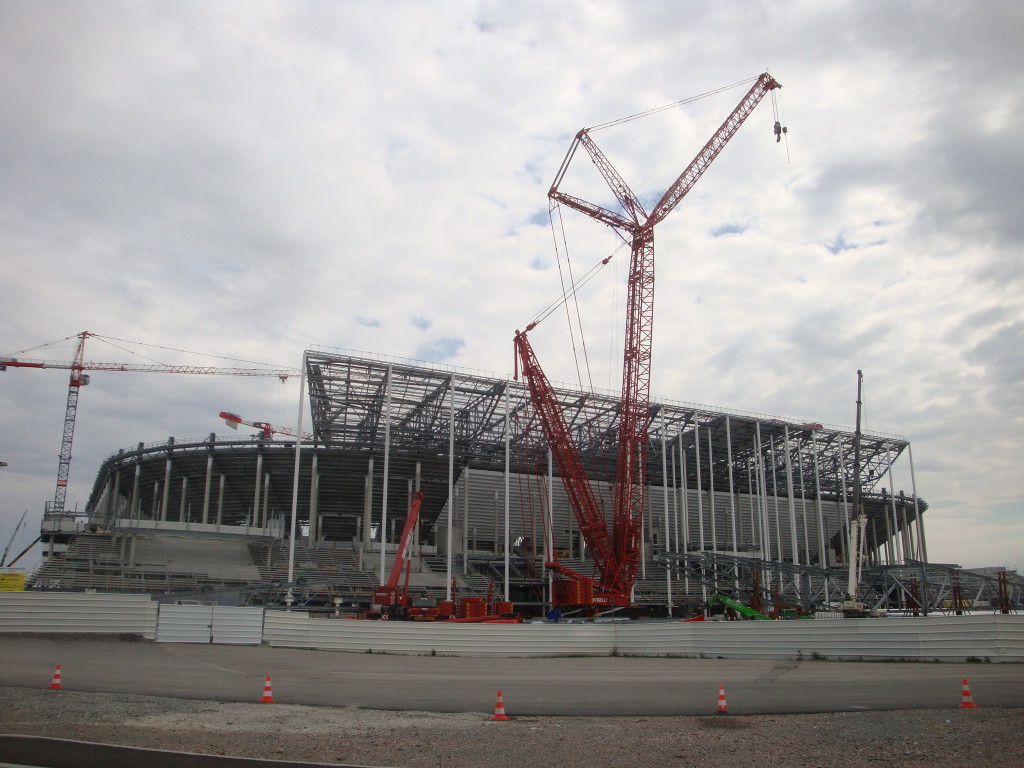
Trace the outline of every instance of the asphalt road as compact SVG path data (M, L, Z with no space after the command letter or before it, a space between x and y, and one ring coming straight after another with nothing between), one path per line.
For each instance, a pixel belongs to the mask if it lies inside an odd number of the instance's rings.
M599 657L508 659L357 654L251 646L168 644L110 639L59 639L36 636L0 636L0 685L48 688L55 665L61 664L63 687L69 690L124 693L224 701L257 702L262 695L265 677L271 675L273 697L280 703L444 712L492 711L500 688L508 715L568 715L609 716L708 715L716 711L719 686L724 686L730 714L773 714L959 707L964 677L968 679L974 702L981 707L1024 707L1024 664L883 663Z

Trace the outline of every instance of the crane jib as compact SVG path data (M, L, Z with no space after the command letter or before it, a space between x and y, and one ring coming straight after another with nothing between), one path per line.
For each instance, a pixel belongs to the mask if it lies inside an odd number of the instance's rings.
M782 86L764 72L647 215L635 195L585 129L577 133L548 194L551 201L566 205L599 222L622 231L631 237L631 257L629 273L612 530L609 534L592 491L576 445L565 424L561 408L524 334L516 333L517 366L521 367L568 497L601 578L599 586L606 591L604 597L593 596L591 606L612 594L619 598L632 592L640 557L640 539L646 490L646 455L649 436L651 358L653 319L654 257L653 228L669 214L689 192L768 92ZM624 211L624 215L558 190L581 143ZM565 569L554 569L571 580L587 578Z

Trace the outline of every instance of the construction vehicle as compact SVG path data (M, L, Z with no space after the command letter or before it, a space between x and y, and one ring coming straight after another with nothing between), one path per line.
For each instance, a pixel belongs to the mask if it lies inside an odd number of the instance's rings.
M372 604L381 608L381 616L392 615L398 618L406 618L409 607L408 580L411 567L409 552L412 541L412 535L416 528L423 499L423 493L418 491L413 494L400 542L394 558L388 580L373 591ZM405 582L403 587L399 588L398 583L404 569L405 573Z
M848 576L847 593L840 606L840 610L845 618L857 618L880 617L885 613L870 608L859 599L859 585L861 568L864 557L862 550L864 542L867 517L861 513L860 506L861 489L860 470L862 389L863 373L858 369L857 376L856 421L855 428L852 503L853 515L849 523Z
M565 205L615 230L631 249L627 294L627 305L611 531L590 483L579 451L552 387L526 337L544 317L540 317L515 334L517 379L520 366L548 446L595 567L594 578L561 565L554 553L545 567L564 577L553 583L553 604L588 608L630 605L640 559L641 529L646 491L650 412L649 404L653 318L654 272L654 228L679 204L761 101L770 92L782 86L765 72L756 81L679 177L657 201L648 215L638 198L595 143L590 132L621 121L578 131L547 195L553 205ZM620 204L620 211L613 211L558 190L573 158L581 145ZM562 298L576 294L573 285Z
M717 605L721 605L730 609L741 616L747 619L758 620L771 620L770 617L743 604L721 593L714 593L708 599L707 604L710 609Z
M370 618L422 621L447 621L459 623L518 623L522 620L513 611L511 603L495 602L492 579L488 598L466 597L459 601L456 586L453 582L452 600L429 597L409 597L409 580L411 569L410 551L423 500L423 492L417 491L413 493L401 538L387 580L374 590L371 599L371 611L363 616ZM398 586L404 572L404 584Z

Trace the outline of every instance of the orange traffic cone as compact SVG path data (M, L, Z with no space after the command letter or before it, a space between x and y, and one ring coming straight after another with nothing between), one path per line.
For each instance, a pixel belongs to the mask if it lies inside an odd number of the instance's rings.
M729 714L724 690L724 686L720 686L719 690L718 699L717 710L716 714L721 715Z
M502 693L499 689L497 693L497 700L495 708L495 713L491 720L494 721L506 721L510 719L505 715Z
M967 679L962 679L962 702L959 708L977 708L973 701Z
M275 703L275 699L272 697L271 682L271 678L267 674L262 698L261 698L258 703Z
M62 689L61 674L61 669L59 663L55 668L52 679L49 689Z

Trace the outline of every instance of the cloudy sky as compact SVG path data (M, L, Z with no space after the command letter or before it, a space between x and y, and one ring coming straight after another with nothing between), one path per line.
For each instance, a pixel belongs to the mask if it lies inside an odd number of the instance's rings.
M512 367L511 336L561 290L546 194L576 130L688 98L770 71L783 85L774 106L788 127L787 143L775 144L772 100L766 99L686 199L658 229L653 396L849 427L854 421L856 369L865 371L865 428L912 440L918 492L932 505L925 518L932 561L1024 568L1024 217L1021 209L1024 61L1019 45L1024 9L1020 2L574 2L570 0L395 2L128 2L0 0L0 355L90 331L114 341L89 340L87 359L238 366L243 359L296 367L309 344L441 362L505 375ZM294 423L297 381L96 372L81 397L67 506L84 505L100 461L123 446L225 430L215 414L227 408L252 419ZM5 545L24 509L30 522L11 549L30 542L54 485L67 387L66 372L10 369L0 376L0 542ZM641 199L649 200L683 168L744 91L736 89L593 135ZM626 256L622 251L582 293L580 307L596 386L617 382ZM554 314L532 333L533 342L552 379L572 382L576 376L564 312ZM566 241L573 270L583 272L616 248L612 231L565 212ZM562 190L603 203L608 193L575 163ZM21 356L71 360L75 339ZM896 488L911 489L904 457L896 466Z

